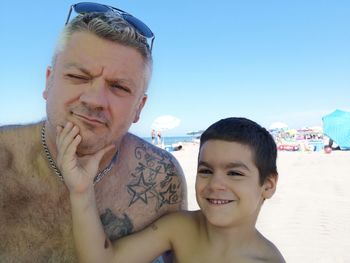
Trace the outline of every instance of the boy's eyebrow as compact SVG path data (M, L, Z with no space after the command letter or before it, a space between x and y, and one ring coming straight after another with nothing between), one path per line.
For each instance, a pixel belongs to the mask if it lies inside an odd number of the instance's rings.
M235 162L231 162L224 165L226 166L224 166L226 169L231 168L242 168L248 171L250 171L250 170L247 165L246 166L243 162L237 161ZM201 165L205 166L209 168L212 168L212 166L208 163L204 161L199 161L198 164L198 166L202 166Z
M207 162L203 161L199 161L198 164L198 166L202 166L200 165L205 166L210 168L211 167Z
M249 167L245 164L242 162L238 161L236 162L231 162L229 163L224 167L229 168L242 168L248 171L250 171Z

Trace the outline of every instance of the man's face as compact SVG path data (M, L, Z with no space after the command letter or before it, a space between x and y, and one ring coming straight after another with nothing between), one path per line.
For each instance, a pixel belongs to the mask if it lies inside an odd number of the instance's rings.
M254 226L259 210L264 198L269 198L273 193L275 185L269 178L262 186L259 183L259 172L253 161L253 157L251 149L247 146L236 142L230 142L219 140L210 140L203 144L200 150L196 182L196 197L199 205L208 222L213 225L223 227L247 224Z
M83 139L78 148L78 154L86 154L93 153L111 143L120 141L122 137L128 130L132 123L138 121L140 113L146 101L145 88L145 67L142 57L135 49L105 40L87 32L75 32L67 43L64 50L57 55L56 61L53 69L48 68L46 86L43 96L47 102L48 128L49 134L53 135L57 125L65 125L69 121L79 126L81 135Z

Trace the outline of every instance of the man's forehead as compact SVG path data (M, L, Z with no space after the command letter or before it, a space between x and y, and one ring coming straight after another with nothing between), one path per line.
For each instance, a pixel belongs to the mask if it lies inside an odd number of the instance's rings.
M90 32L84 32L74 32L66 44L65 48L59 53L57 57L65 68L73 68L88 72L92 75L97 75L103 73L107 79L114 81L117 77L119 81L139 83L144 87L146 86L146 78L148 70L143 57L137 49L104 39L101 38Z

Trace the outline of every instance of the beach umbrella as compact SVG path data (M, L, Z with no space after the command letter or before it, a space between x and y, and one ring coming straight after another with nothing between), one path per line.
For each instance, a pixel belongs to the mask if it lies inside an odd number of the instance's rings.
M153 122L151 126L152 129L159 131L163 131L172 129L176 127L180 124L181 120L178 118L174 116L170 115L164 115L156 118Z
M322 118L323 122L323 130L324 134L325 134L335 142L338 144L341 149L350 148L350 112L348 112L340 110L335 110L335 111L327 115Z

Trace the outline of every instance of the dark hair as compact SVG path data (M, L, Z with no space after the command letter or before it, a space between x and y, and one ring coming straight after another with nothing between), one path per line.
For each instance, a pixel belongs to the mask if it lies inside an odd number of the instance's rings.
M261 186L269 176L276 176L278 175L276 163L277 155L277 149L275 141L269 132L264 128L255 122L245 118L232 117L230 118L222 119L208 127L201 136L200 141L200 149L204 143L210 140L218 140L241 143L250 147L253 153L253 160L259 172L259 181Z

